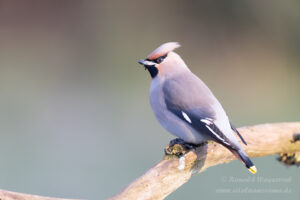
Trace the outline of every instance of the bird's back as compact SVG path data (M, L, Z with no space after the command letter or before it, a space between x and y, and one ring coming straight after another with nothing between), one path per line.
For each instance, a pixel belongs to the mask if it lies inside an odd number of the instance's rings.
M182 72L173 74L170 76L162 78L161 77L156 80L153 80L151 87L150 94L150 101L153 109L156 114L157 118L162 121L166 121L165 116L161 113L162 107L158 109L157 104L166 107L170 111L174 113L178 112L180 116L182 111L187 111L193 115L197 116L198 120L204 119L208 118L213 120L218 127L235 145L240 146L232 131L228 118L224 110L219 102L204 82L190 71L189 70Z
M162 87L165 98L174 108L189 109L202 108L206 108L206 114L211 115L215 114L211 108L211 105L216 103L217 101L216 99L208 87L195 75L191 71L186 71L186 72L175 74L172 76L167 78L164 82Z

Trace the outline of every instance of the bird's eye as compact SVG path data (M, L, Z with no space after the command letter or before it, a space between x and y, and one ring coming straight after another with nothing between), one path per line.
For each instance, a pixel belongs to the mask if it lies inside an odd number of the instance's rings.
M167 54L164 55L156 59L156 63L158 63L158 64L162 62L167 56Z
M156 61L157 63L161 63L163 60L163 58L161 57L157 58Z

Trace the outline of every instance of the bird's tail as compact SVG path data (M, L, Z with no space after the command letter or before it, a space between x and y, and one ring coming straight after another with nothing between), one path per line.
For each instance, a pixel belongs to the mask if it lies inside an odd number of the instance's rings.
M255 174L257 171L256 167L255 166L245 152L241 149L237 151L233 151L232 149L232 152L237 158L243 162L243 163L248 169L251 173Z

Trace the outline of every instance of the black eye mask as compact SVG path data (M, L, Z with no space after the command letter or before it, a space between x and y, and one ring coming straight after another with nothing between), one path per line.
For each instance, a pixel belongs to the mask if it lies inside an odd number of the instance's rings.
M167 54L164 55L152 60L148 59L146 59L146 60L154 62L157 64L160 64L162 61L163 63L163 61L167 56Z

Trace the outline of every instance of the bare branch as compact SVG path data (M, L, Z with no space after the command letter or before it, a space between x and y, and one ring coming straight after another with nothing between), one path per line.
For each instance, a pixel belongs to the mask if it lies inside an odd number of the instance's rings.
M134 181L118 194L110 199L114 200L137 199L141 200L152 199L163 199L190 179L192 175L199 173L210 167L220 164L230 162L236 158L229 151L219 144L214 143L210 143L199 147L195 150L189 152L179 159L175 157L170 158L166 157L140 177ZM248 143L248 146L243 145L243 147L250 157L259 157L282 153L292 153L300 151L300 141L294 141L299 138L300 128L300 122L296 122L294 123L287 123L267 124L245 127L238 129ZM259 165L257 169L259 174Z
M13 192L8 191L0 190L0 200L72 200L70 199L65 199L49 197L45 197L36 195L32 195L19 193Z

